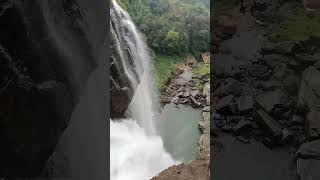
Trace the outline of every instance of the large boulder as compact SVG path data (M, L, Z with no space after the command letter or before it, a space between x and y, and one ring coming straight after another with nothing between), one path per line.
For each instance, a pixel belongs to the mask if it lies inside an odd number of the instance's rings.
M316 180L320 179L320 170L319 172L320 166L320 140L311 142L303 144L302 144L296 154L297 164L297 173L298 175L301 180Z
M238 111L241 112L247 112L253 109L254 101L252 96L240 96L238 100Z
M291 54L293 50L293 49L296 45L296 43L292 41L284 41L276 43L271 42L269 41L265 41L262 46L261 51L264 54Z
M284 111L285 111L291 106L289 98L284 91L283 91L279 89L277 90L264 92L256 96L255 99L258 105L268 112L272 112L275 108L279 108Z
M242 86L241 82L232 78L228 78L214 91L213 95L215 96L222 97L231 94L236 95L240 95L242 90Z
M267 113L266 112L262 110L258 110L257 113L257 114L259 121L258 121L262 126L262 127L266 129L266 134L270 135L273 138L279 138L281 135L281 128L280 124Z
M291 60L289 58L283 55L279 54L267 54L269 55L265 55L263 58L263 60L264 60L266 64L272 68L273 68L279 64L282 63L287 63Z
M230 76L231 77L235 77L239 75L240 74L240 70L249 67L250 63L251 62L246 61L238 60L240 59L235 59L232 55L222 54L215 54L213 57L214 61L212 63L213 71L216 76L221 77L226 77Z
M300 86L299 97L299 101L302 106L306 108L310 111L315 111L319 110L320 104L320 83L319 79L320 75L320 71L315 68L311 66L312 67L307 68L303 73Z
M308 135L310 139L315 139L320 138L320 111L311 111L307 116L306 130Z

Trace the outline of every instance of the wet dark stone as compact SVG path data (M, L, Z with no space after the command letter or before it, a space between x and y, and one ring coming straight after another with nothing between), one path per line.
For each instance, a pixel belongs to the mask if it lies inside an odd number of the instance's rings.
M320 83L319 79L320 75L320 71L315 68L311 66L304 71L302 76L299 91L299 102L303 107L307 107L310 111L317 110L319 109L320 105Z
M249 70L249 75L255 77L260 77L268 73L269 69L267 66L261 65L254 65L250 67Z
M311 140L318 139L320 138L320 111L312 111L308 113L307 118L306 126L307 128L307 133L308 135Z
M302 118L302 117L297 115L293 115L292 118L292 120L290 120L294 123L299 124L304 124L305 122L304 118Z
M250 140L242 136L236 136L236 139L241 142L246 144L251 142L250 141Z
M213 68L213 73L218 77L239 77L240 71L241 73L240 69L243 68L249 67L250 63L248 62L243 61L235 59L232 55L218 54L217 54L213 56L213 59L216 59L212 62L211 66L216 68Z
M232 111L230 106L233 102L234 101L234 97L233 95L229 95L227 96L226 96L220 99L216 105L216 109L218 113L227 113Z
M228 78L214 91L213 95L215 96L219 96L220 97L225 96L231 94L236 95L240 95L242 90L242 87L240 82L239 81L232 78Z
M286 110L290 104L288 97L283 91L278 89L279 90L265 92L256 96L255 100L265 111L270 112L276 107L276 106L281 108L281 110Z
M281 127L279 123L275 120L268 114L264 111L262 110L258 110L257 113L259 120L258 122L263 126L272 137L273 138L281 136Z
M240 98L238 100L238 111L241 112L247 112L253 109L254 101L252 96L240 96Z
M281 63L286 63L290 62L290 59L287 57L283 55L275 54L271 54L269 55L265 55L263 58L263 59L268 66L272 68L273 68L277 65Z
M295 59L299 62L303 64L312 65L319 60L317 59L312 55L308 54L296 54L295 57Z
M235 133L240 133L238 132L244 129L247 129L251 127L251 122L246 120L240 120L236 125L232 127L232 128Z
M296 154L297 162L296 161L297 167L297 173L300 179L316 180L320 179L320 170L319 172L320 166L320 142L319 140L317 141L313 141L308 143L302 144Z
M274 43L266 41L263 45L261 49L262 54L291 54L293 49L295 46L296 45L295 42L289 41L285 41L277 43Z

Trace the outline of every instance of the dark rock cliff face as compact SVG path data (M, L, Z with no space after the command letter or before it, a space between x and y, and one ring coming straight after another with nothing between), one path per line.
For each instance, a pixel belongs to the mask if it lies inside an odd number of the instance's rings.
M129 104L133 96L135 88L129 78L126 72L125 66L129 66L127 70L132 71L135 76L134 78L138 79L135 64L133 61L133 51L128 43L135 43L132 32L126 27L128 25L123 22L126 18L124 14L120 11L116 10L112 4L111 6L111 15L110 19L111 31L111 42L110 49L111 47L110 70L110 81L111 111L111 118L123 118Z
M114 37L112 37L111 40L111 50L112 54L110 60L111 64L110 69L110 82L111 112L111 118L120 118L124 117L125 112L130 102L133 95L133 89L130 88L129 84L130 84L128 79L125 75L124 70L120 63L119 64L120 58L116 48Z
M67 126L74 107L78 101L83 87L90 73L97 65L99 57L97 47L103 46L106 29L95 29L95 36L90 35L88 12L81 9L81 3L75 0L69 1L49 1L45 0L25 1L12 1L6 0L0 2L0 110L0 163L0 177L11 176L39 176L44 165L54 149L62 133Z

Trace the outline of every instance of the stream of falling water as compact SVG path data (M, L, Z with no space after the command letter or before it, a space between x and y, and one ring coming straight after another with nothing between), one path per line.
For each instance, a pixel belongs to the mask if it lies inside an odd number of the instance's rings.
M110 151L111 180L142 180L149 179L156 175L161 171L174 164L177 163L165 149L161 137L156 134L155 119L153 111L154 100L153 92L152 65L147 48L142 38L127 13L113 0L111 11L111 28L112 36L116 43L118 53L120 57L123 69L131 84L129 85L136 90L126 113L127 119L116 121L111 120L110 125ZM130 61L125 56L126 51L130 51Z

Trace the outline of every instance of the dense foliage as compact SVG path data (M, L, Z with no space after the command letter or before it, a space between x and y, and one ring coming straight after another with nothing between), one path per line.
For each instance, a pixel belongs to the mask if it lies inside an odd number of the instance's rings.
M209 15L209 0L120 0L125 9L126 9L141 32L144 34L149 47L158 54L175 55L184 55L189 53L196 54L203 52L209 51Z

